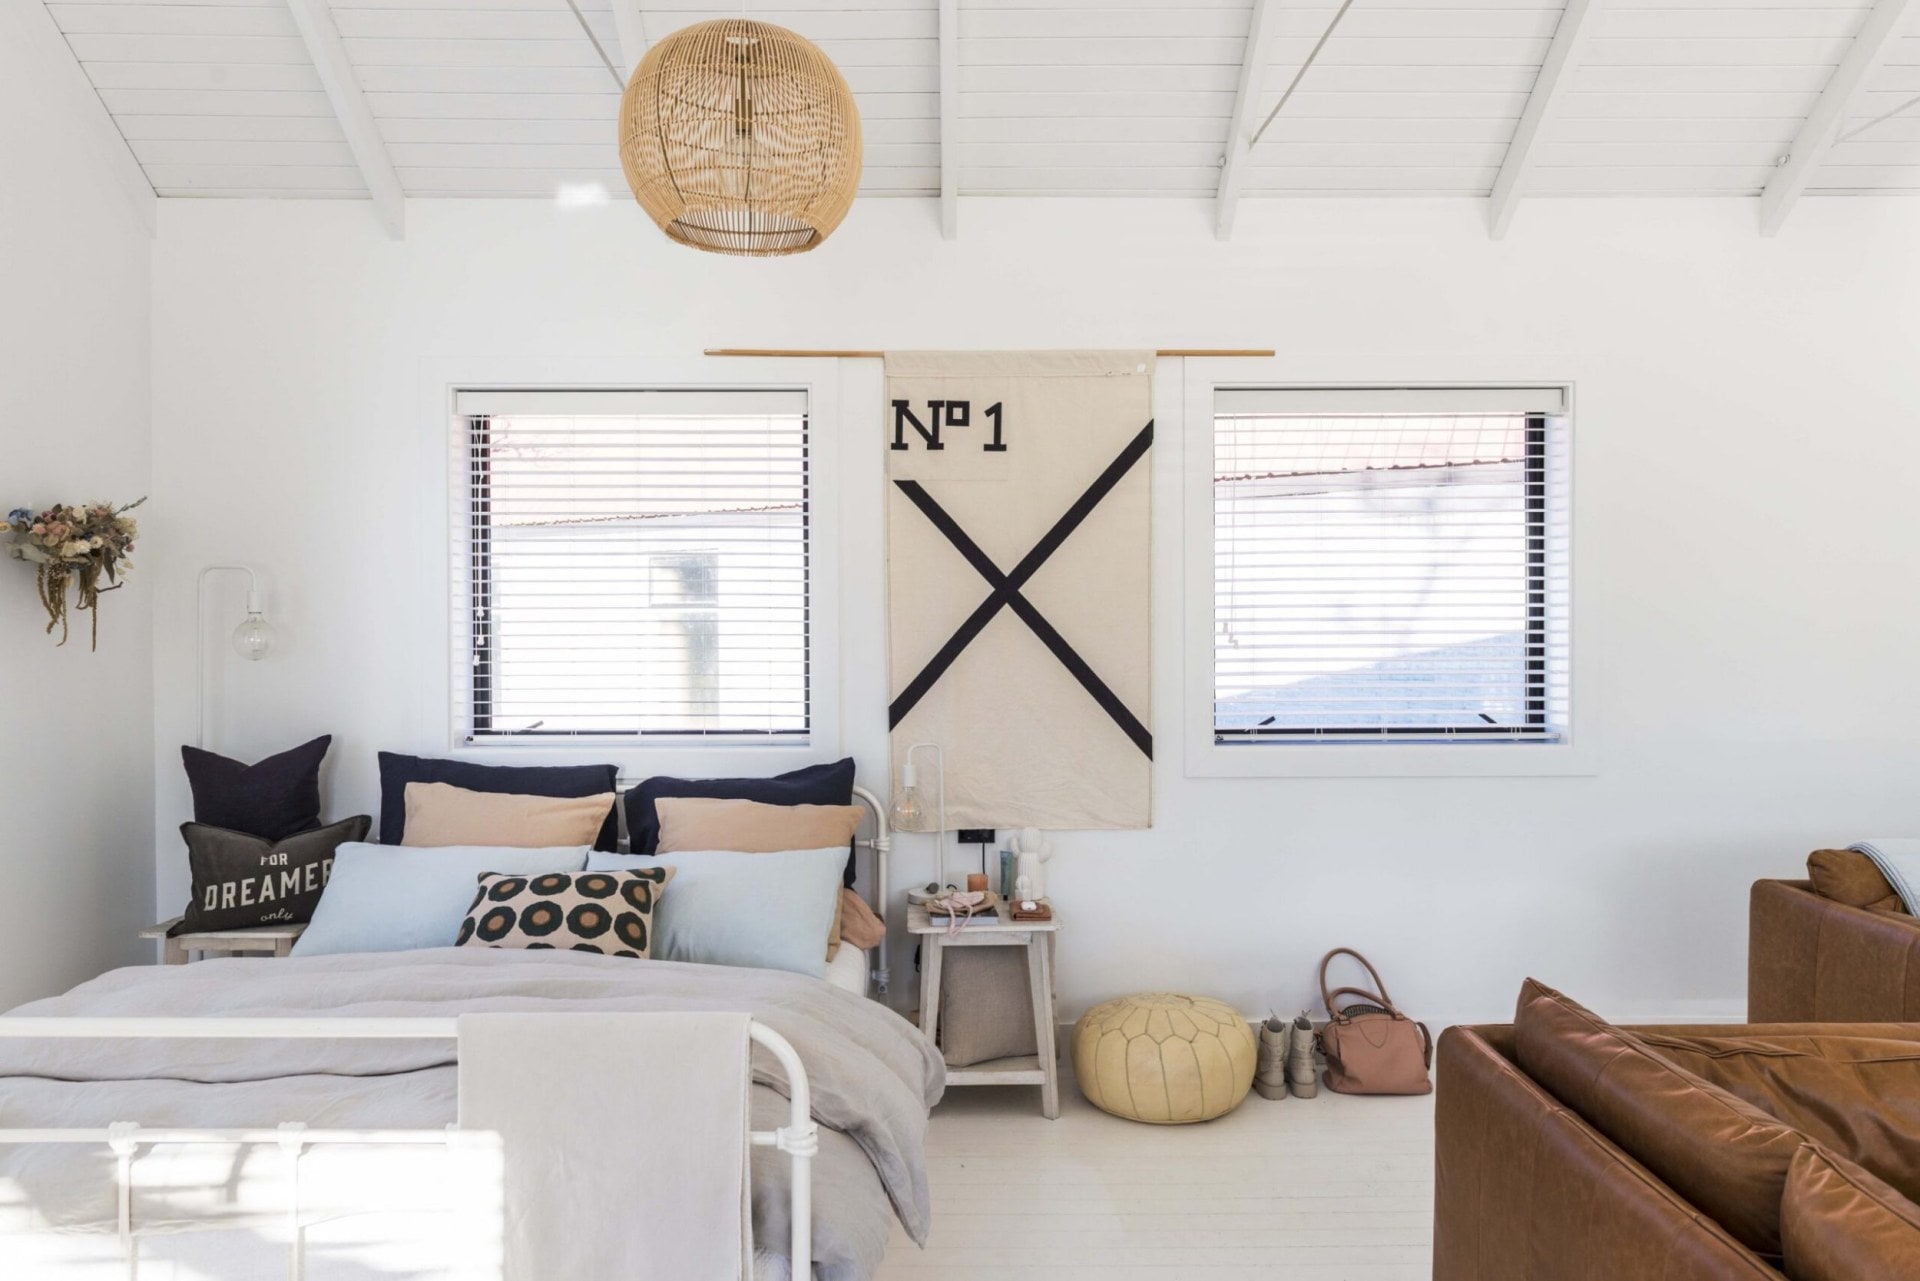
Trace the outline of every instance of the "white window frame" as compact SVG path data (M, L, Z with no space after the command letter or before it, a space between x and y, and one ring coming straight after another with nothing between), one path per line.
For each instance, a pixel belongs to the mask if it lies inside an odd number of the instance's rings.
M423 431L420 493L437 496L429 507L430 531L417 540L432 556L416 581L428 582L439 635L419 675L422 705L417 725L439 725L433 751L453 758L493 764L573 764L588 760L614 763L625 780L663 773L760 776L842 756L840 462L841 410L837 361L702 358L627 360L462 359L430 362L422 378ZM804 739L721 739L703 735L580 736L560 742L468 741L456 672L466 653L457 614L453 512L465 512L469 499L463 421L456 412L455 397L460 390L566 391L633 390L791 390L805 393L808 405L809 555L809 732Z
M1271 778L1581 776L1598 773L1599 750L1591 658L1598 650L1592 610L1587 607L1589 546L1583 517L1584 447L1592 424L1581 425L1568 360L1531 356L1506 359L1437 355L1394 362L1405 376L1383 381L1378 357L1307 361L1187 359L1183 368L1182 539L1184 690L1181 724L1185 776L1199 778ZM1568 522L1571 550L1569 686L1572 712L1563 741L1555 743L1394 744L1290 743L1220 745L1215 740L1214 420L1217 389L1356 390L1523 388L1562 388L1566 399L1572 496Z

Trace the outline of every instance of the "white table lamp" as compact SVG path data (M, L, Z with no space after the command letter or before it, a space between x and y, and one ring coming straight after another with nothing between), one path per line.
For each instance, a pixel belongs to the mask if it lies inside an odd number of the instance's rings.
M938 825L935 829L938 875L938 882L943 887L947 886L946 867L946 820L944 804L944 758L940 746L932 743L919 743L909 747L902 762L900 788L895 794L892 806L892 822L897 830L916 831L923 830L926 817L926 804L918 785L915 754L924 750L934 753L935 785L937 792Z

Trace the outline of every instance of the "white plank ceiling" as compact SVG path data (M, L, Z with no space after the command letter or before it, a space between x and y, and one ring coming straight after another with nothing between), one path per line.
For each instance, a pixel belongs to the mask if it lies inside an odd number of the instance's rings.
M957 186L960 195L1126 195L1211 197L1217 187L1254 4L1270 4L1271 60L1252 77L1252 121L1263 119L1335 15L1335 0L959 0ZM1521 181L1522 195L1757 195L1765 187L1874 9L1874 0L1597 0ZM331 0L332 19L406 195L504 198L625 193L613 145L617 82L566 0ZM1357 0L1272 127L1247 158L1241 189L1247 198L1351 194L1487 196L1566 8L1560 0ZM369 191L285 0L46 0L46 6L158 194L169 197L367 197ZM863 190L869 196L937 194L941 161L938 0L751 0L748 12L813 38L842 69L858 97L868 142ZM1895 38L1808 182L1813 193L1920 193L1920 33ZM705 18L739 15L739 5L638 1L650 40ZM612 0L577 0L588 26L616 64L625 66Z

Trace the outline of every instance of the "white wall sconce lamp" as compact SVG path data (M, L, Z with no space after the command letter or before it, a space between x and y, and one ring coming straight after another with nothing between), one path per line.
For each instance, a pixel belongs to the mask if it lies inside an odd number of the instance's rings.
M206 736L206 652L205 601L208 578L214 574L228 572L246 574L248 586L245 618L231 631L230 640L234 652L248 661L260 661L273 646L274 630L265 618L263 600L256 573L249 565L217 564L203 567L197 579L195 627L196 643L197 732L194 745L204 747Z

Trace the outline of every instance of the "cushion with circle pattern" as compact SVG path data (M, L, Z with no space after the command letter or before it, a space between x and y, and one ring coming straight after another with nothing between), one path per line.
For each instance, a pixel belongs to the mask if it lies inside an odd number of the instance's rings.
M535 950L571 950L638 959L648 959L653 940L653 913L675 869L664 867L634 871L526 874L482 874L478 879L478 891L456 937L456 946Z

